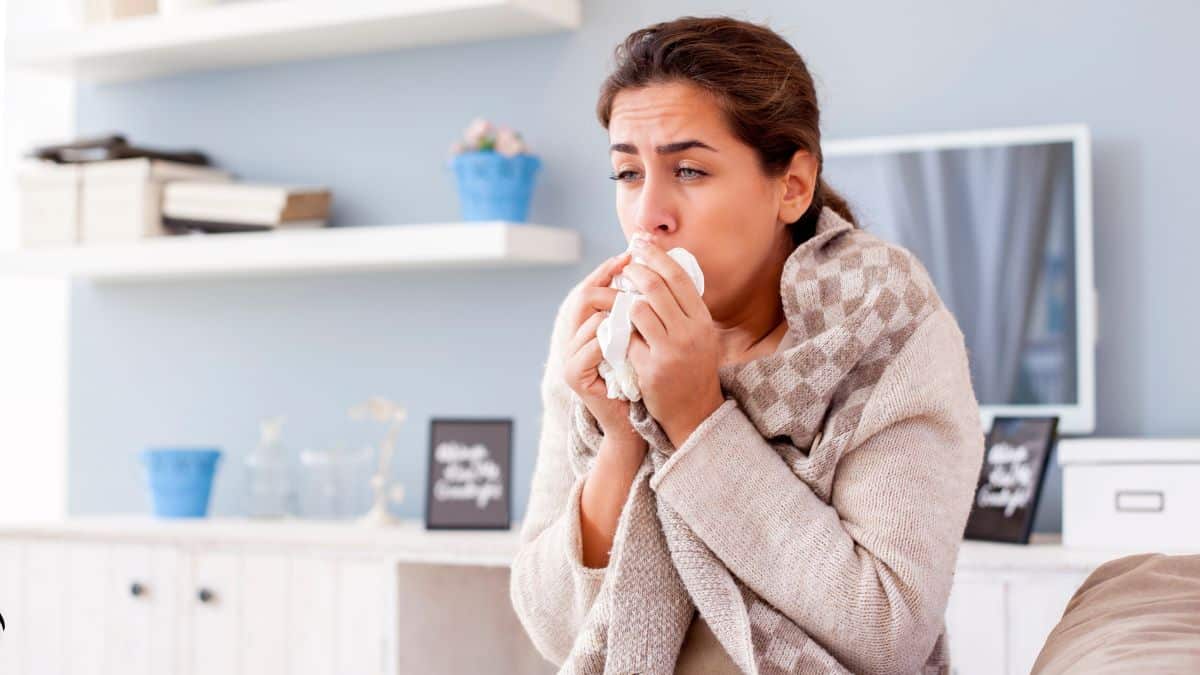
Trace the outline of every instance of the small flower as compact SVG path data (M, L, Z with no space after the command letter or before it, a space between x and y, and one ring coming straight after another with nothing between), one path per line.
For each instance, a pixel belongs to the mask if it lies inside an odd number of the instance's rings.
M477 149L483 149L482 145L489 144L490 137L494 132L494 127L489 121L483 118L475 118L467 128L464 135L464 139L468 145Z
M495 147L496 151L505 156L512 157L517 155L525 151L525 145L519 134L510 128L506 127L501 127L496 136Z

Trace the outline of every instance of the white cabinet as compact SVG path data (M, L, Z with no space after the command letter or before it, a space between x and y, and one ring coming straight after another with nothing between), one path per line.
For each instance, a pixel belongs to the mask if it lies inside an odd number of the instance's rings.
M1010 609L1009 637L1012 656L1011 673L1029 673L1048 635L1061 618L1067 604L1074 593L1087 577L1086 573L1047 571L1033 574L1015 576L1008 584L1008 598Z
M107 609L107 672L121 672L130 675L151 675L180 672L176 649L178 638L175 621L180 603L180 586L178 582L182 554L175 547L134 544L114 544L111 549L106 587Z
M186 673L238 673L243 633L239 608L241 597L240 559L236 554L228 552L205 552L193 555L184 577L186 602L181 617L184 622L184 634L190 638L187 642L189 646Z
M265 553L231 548L41 539L0 539L0 609L8 628L0 633L0 673L48 675L128 674L135 675L207 675L211 673L255 675L331 675L343 673L378 675L387 672L389 600L394 598L388 587L387 558L302 553Z
M539 675L556 670L535 651L509 602L509 570L517 545L519 522L507 531L426 531L421 521L409 520L381 530L343 522L250 521L234 518L172 521L122 516L73 518L55 523L0 523L0 607L8 626L0 635L0 675L78 675L82 673L149 675L396 675L411 673L481 673Z
M243 583L240 590L242 631L241 658L242 673L275 673L286 672L288 653L288 615L293 611L289 604L289 561L286 556L274 554L258 554L243 556L241 575L249 583Z
M300 558L292 561L289 589L289 594L292 604L286 617L288 635L294 639L288 654L291 658L291 672L300 675L313 675L336 672L334 640L337 636L336 625L339 617L337 593L338 569L333 561L319 558Z
M66 606L67 610L64 624L65 642L71 648L62 650L66 661L65 672L75 675L102 675L106 667L105 635L108 619L105 612L106 590L108 579L110 550L108 546L98 543L71 543L66 546L64 558L67 572L65 576Z
M338 621L330 634L340 648L336 651L334 673L361 673L367 675L382 675L390 671L389 649L394 643L385 636L385 626L394 625L391 618L396 606L395 601L388 606L378 601L382 589L391 587L388 570L365 561L348 561L339 565L337 571L338 591L335 598Z
M960 575L955 581L948 603L946 616L947 632L951 656L952 672L961 675L1008 675L1007 662L1005 588L1003 583L981 579L964 578Z
M1060 620L1070 598L1093 570L1108 560L1121 557L1127 553L1065 549L1061 546L1057 535L1035 535L1033 544L1023 545L969 541L962 544L946 615L946 623L951 655L951 670L957 675L1024 675L1029 673L1049 634Z
M24 616L24 581L22 572L24 568L24 550L18 543L0 540L0 616L7 617ZM18 633L14 625L5 630L0 630L0 673L19 673L23 671L21 643L17 642L23 633Z
M61 542L48 542L44 544L24 547L24 569L18 574L24 583L23 603L19 612L5 613L9 629L23 649L20 672L42 675L57 675L66 672L65 635L64 626L66 617L65 606L66 597L64 580L67 566L66 548Z

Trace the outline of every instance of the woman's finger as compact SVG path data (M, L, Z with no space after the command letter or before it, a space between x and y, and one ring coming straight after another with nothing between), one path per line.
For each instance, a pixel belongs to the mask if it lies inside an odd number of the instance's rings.
M568 353L574 353L578 351L585 345L588 340L596 337L596 332L599 325L603 320L605 315L599 312L596 312L583 322L568 343Z
M610 312L618 292L615 288L592 286L582 286L576 290L577 295L575 304L572 310L571 325L577 330L580 325L595 312Z
M626 251L605 260L582 280L581 285L586 286L608 286L611 282L613 278L620 270L631 258L630 254Z
M664 345L668 338L668 332L663 322L656 312L656 310L648 301L639 299L633 302L630 309L630 321L645 341L651 346Z
M691 318L700 318L703 314L704 304L694 283L680 264L652 241L648 241L638 251L639 257L644 261L644 265L657 273L664 282L683 314Z
M631 255L626 251L604 261L575 286L574 292L577 298L571 319L571 325L578 326L593 311L609 311L618 289L610 288L613 279L631 259Z
M573 379L579 385L584 385L591 382L600 377L598 367L603 358L598 341L593 337L578 351L568 358L564 370L570 383ZM590 381L587 376L592 376Z
M627 353L627 358L634 370L640 376L644 372L649 361L651 349L646 340L640 334L632 333Z
M630 263L622 273L633 282L635 286L654 310L660 320L665 332L669 333L688 318L681 308L666 281L655 271L648 266L637 263Z

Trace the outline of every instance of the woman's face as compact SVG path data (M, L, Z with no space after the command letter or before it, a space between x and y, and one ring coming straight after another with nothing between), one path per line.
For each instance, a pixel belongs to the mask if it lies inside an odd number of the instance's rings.
M733 135L716 100L701 88L685 83L669 83L622 91L614 98L609 127L611 164L616 182L616 210L627 241L635 232L648 232L663 250L684 246L696 256L707 280L704 299L713 317L734 316L748 293L755 292L755 280L761 280L762 266L779 259L780 251L791 251L791 239L786 227L803 213L792 193L797 186L787 176L772 178L763 173L756 151Z

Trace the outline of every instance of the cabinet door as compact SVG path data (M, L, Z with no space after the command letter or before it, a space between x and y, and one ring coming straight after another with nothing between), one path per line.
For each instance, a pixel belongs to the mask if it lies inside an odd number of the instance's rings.
M23 646L20 641L26 629L25 623L26 619L22 591L24 576L24 549L18 540L0 540L0 614L7 628L0 630L0 673L23 673L22 666Z
M390 568L380 562L346 560L338 564L338 599L336 637L336 673L360 673L364 675L383 675L387 662L386 624L388 620L387 607L397 602L396 595L388 591L386 572Z
M1082 573L1062 572L1045 572L1014 577L1009 583L1009 597L1010 673L1029 673L1049 634L1060 620L1068 602L1087 575Z
M292 571L289 590L288 633L290 664L289 675L329 675L342 672L356 672L335 669L335 652L338 623L337 581L338 572L337 563L332 559L313 557L294 557L292 561Z
M287 635L290 565L288 557L281 555L245 555L242 562L242 616L244 628L241 662L243 674L266 675L287 672L288 646Z
M954 581L946 612L946 624L952 673L959 675L1005 675L1009 672L1007 661L1007 606L1005 581L990 580L985 577L959 574Z
M24 617L15 619L23 624L24 668L18 672L42 675L57 675L65 672L66 663L65 656L68 645L64 640L63 625L66 614L64 604L66 598L64 591L67 585L62 581L66 578L65 547L61 542L49 540L36 540L28 543L25 550L25 577Z
M240 594L240 556L229 552L195 552L190 555L186 589L183 596L187 630L187 667L184 671L192 675L207 675L212 674L233 675L239 673L242 627L239 610Z
M106 594L110 569L110 551L107 545L98 543L73 542L66 545L67 577L67 611L64 650L68 666L67 671L72 675L102 675L106 665L105 639L108 622L106 611Z
M135 675L173 675L178 672L176 624L179 587L179 553L174 547L127 544L116 544L111 549L110 572L107 583L108 629L108 672Z

